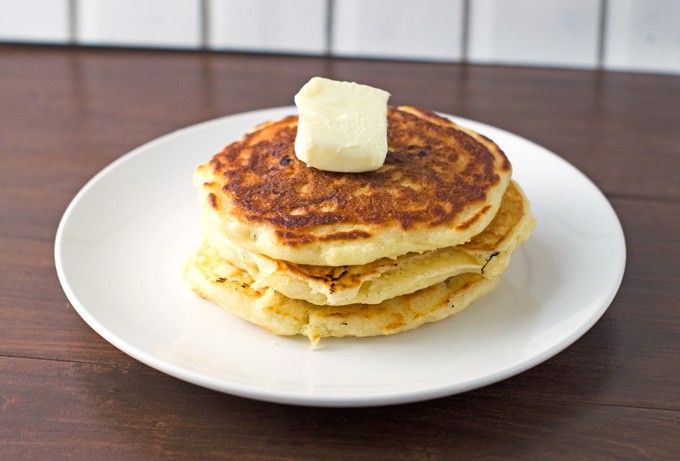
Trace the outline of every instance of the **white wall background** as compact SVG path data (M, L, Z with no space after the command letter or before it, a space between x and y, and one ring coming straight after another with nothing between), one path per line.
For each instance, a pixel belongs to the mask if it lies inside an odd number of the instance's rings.
M680 0L0 0L0 42L92 45L261 52L431 61L638 71L680 74Z

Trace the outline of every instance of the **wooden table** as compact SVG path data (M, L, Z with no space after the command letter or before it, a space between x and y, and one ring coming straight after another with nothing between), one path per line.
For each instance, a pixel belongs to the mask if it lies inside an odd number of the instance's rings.
M0 459L389 459L509 458L542 459L679 459L680 450L680 77L581 71L253 55L8 46L0 46ZM128 357L97 335L72 309L57 279L53 254L55 232L63 211L78 190L100 169L136 146L178 128L223 115L292 103L292 95L314 74L389 88L395 104L408 103L477 120L520 134L562 155L600 185L619 215L627 238L628 262L620 292L601 320L576 343L539 366L502 382L459 395L426 402L376 408L336 409L298 407L255 401L215 392L169 377Z

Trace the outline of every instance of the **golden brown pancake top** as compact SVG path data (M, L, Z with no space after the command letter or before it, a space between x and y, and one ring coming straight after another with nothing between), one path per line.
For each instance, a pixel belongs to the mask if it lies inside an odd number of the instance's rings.
M470 207L485 203L489 189L498 184L500 172L508 173L511 167L501 150L484 138L482 143L449 121L430 112L417 110L418 115L391 106L388 111L388 152L384 166L375 171L360 173L334 173L309 167L295 157L294 144L297 127L297 116L290 116L278 121L264 124L238 141L227 146L208 163L198 168L212 168L211 177L220 184L205 183L216 193L207 194L210 205L218 211L226 210L240 220L268 225L274 228L278 237L287 244L307 243L311 240L358 239L371 236L365 230L358 230L313 236L313 229L320 226L368 225L378 229L382 226L398 226L404 230L423 229L452 223L461 230L472 224L487 210L482 207L479 212L461 221L461 214ZM495 154L489 150L489 144L496 150Z

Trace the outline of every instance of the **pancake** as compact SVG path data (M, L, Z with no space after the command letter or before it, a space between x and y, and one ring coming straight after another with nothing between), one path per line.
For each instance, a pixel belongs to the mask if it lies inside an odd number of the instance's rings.
M294 144L297 127L297 115L261 125L196 169L193 180L199 190L204 232L214 236L219 234L240 248L275 259L299 264L321 266L363 265L383 258L394 258L412 252L424 252L462 244L486 228L497 212L511 176L511 166L504 154L492 141L433 113L411 107L389 107L388 112L388 152L385 164L376 171L348 174L323 171L308 167L295 157ZM211 237L211 244L219 246L221 238Z
M474 301L494 288L501 277L488 278L476 273L462 274L413 293L396 297L375 305L353 304L342 306L318 306L305 301L288 298L270 288L254 289L252 285L253 281L248 274L219 257L211 247L204 245L188 262L185 269L185 282L198 294L228 311L277 335L303 335L309 338L313 347L322 337L337 337L354 336L359 337L388 335L412 329L427 323L441 320L461 311Z
M318 305L343 305L357 303L376 304L390 298L414 292L445 280L456 275L473 272L489 278L499 276L509 264L510 256L529 236L535 224L528 201L517 184L512 180L505 193L498 211L488 227L465 244L421 253L408 253L395 259L383 258L363 265L345 266L319 266L303 265L277 260L240 248L221 234L206 234L206 239L215 249L219 256L247 273L253 281L251 285L254 289L271 288L290 298L305 300Z

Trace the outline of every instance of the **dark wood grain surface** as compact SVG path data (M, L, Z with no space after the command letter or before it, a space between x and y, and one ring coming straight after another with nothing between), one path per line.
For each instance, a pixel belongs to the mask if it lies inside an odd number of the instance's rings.
M680 77L620 73L315 58L156 51L0 46L0 459L452 459L452 454L466 459L679 459L680 443ZM204 120L248 110L292 104L292 95L314 74L371 84L391 91L393 104L408 103L481 121L515 132L560 154L590 177L609 198L623 223L629 259L620 292L601 320L572 346L537 367L502 382L456 396L406 405L356 409L305 408L254 401L207 390L162 374L123 354L96 334L72 309L57 280L53 255L55 233L62 214L75 193L99 170L134 147L168 132Z

